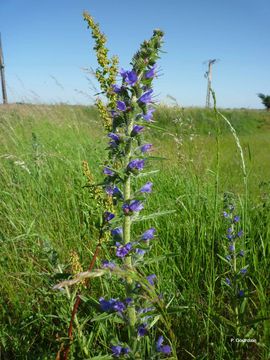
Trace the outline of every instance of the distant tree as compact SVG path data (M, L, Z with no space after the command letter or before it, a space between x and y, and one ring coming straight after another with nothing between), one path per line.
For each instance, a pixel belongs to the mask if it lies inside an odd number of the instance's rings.
M265 95L261 93L259 93L258 96L262 101L262 103L266 108L269 112L270 110L270 95Z

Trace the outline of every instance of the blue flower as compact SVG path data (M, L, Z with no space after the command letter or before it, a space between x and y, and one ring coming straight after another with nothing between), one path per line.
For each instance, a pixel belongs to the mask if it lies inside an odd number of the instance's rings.
M126 308L126 307L124 303L120 301L116 301L113 305L113 309L116 311L120 312L121 314Z
M117 134L113 133L110 133L109 132L108 137L112 139L113 140L109 142L109 145L113 148L117 147L119 145L120 141L120 136Z
M160 336L157 341L156 346L156 348L158 352L161 352L165 354L169 354L171 353L171 349L169 345L163 345L164 340L163 336Z
M138 79L136 72L133 69L132 71L128 71L126 77L125 76L125 81L128 85L133 86L135 85Z
M118 357L121 355L122 351L122 347L119 345L115 346L111 346L111 350L113 354L113 356Z
M124 245L117 244L116 256L120 258L123 258L129 254L129 253L132 249L132 244L130 243L128 243Z
M127 305L130 305L133 301L133 299L131 298L126 298L125 301Z
M123 233L123 229L121 227L117 227L117 228L111 230L111 234L115 240L122 240Z
M141 255L139 256L143 256L144 255L146 251L142 249L138 248L136 248L136 254Z
M229 216L229 214L225 211L223 211L223 216L226 218L230 217Z
M153 145L151 144L144 144L146 145L142 145L140 148L141 152L144 153L150 151Z
M239 256L244 257L245 253L244 250L240 250L239 255Z
M153 92L153 89L149 89L151 90L146 91L144 94L139 97L138 102L140 103L147 104L151 102L152 101L152 97L151 96Z
M114 357L119 357L119 356L128 354L130 351L130 350L127 346L126 348L119 345L115 346L111 346L111 350L113 354Z
M232 258L231 255L227 255L225 256L226 260L231 261Z
M244 294L245 296L244 290L239 290L238 295L240 297L244 297Z
M139 324L138 331L138 336L141 337L146 335L148 331L147 330L146 326L148 325L144 324L141 324L140 326Z
M102 296L99 300L100 306L102 310L102 311L109 312L113 310L113 307L116 302L116 300L112 298L113 299L107 300L109 301L105 300Z
M133 86L135 85L138 79L136 72L133 70L130 71L122 69L120 71L120 75L121 75L123 79L128 85Z
M154 286L154 280L157 278L155 274L150 274L152 275L147 276L147 281L148 281L150 285Z
M110 168L106 167L104 167L103 172L104 174L110 176L114 176L115 174Z
M237 234L238 237L241 237L243 234L243 230L240 230Z
M107 260L103 260L102 263L102 268L107 268L111 270L115 268L116 266L114 263Z
M143 119L148 122L152 122L151 121L153 117L153 114L155 110L154 108L149 108L146 114L142 114Z
M144 126L136 125L135 124L131 132L130 136L134 137L135 136L139 134L144 128Z
M150 193L152 192L152 188L153 184L152 182L147 182L139 191L142 193Z
M107 211L105 213L104 211L103 219L104 217L104 221L108 222L114 218L115 216L115 215Z
M241 274L244 275L247 273L247 269L246 268L242 268L240 271Z
M231 286L231 282L229 278L226 277L225 281L227 284L227 285Z
M143 159L135 159L131 161L130 162L128 165L128 170L132 171L135 170L135 171L138 170L138 171L143 170L145 164L145 160Z
M117 109L121 111L126 111L127 110L127 106L126 106L125 102L119 100L118 102L117 100Z
M129 203L125 203L122 207L123 210L126 215L132 214L133 212L137 212L141 211L144 207L141 201L137 200L133 200L128 204Z
M240 217L240 216L234 216L233 222L237 223L238 221L239 223Z
M155 72L157 65L158 64L154 64L152 68L151 68L146 72L145 77L147 79L153 78L155 76Z
M232 245L229 245L229 251L234 252L235 251L235 247L234 244L230 244Z
M113 91L117 94L119 94L121 92L122 88L122 87L116 84L113 84L112 87Z
M154 233L155 235L156 229L154 228L150 228L150 229L144 232L141 237L141 240L146 241L154 238Z

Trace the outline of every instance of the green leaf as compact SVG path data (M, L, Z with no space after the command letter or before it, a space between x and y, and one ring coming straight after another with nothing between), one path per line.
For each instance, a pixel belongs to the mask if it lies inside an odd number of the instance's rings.
M265 321L270 320L270 317L262 317L264 318L259 318L250 320L241 324L241 325L245 326L246 325L252 325L262 321Z
M111 318L115 315L113 314L103 313L101 314L100 314L91 319L91 322L101 321L107 319Z
M99 355L97 356L85 359L83 360L111 360L113 359L112 355Z
M194 309L196 307L188 306L179 306L175 307L172 307L166 310L166 313L169 314L176 314L183 311L184 310L190 309Z
M145 221L146 220L153 219L159 216L162 216L174 213L175 212L177 211L175 210L170 210L166 211L163 211L159 212L144 216L141 216L133 220L133 222Z

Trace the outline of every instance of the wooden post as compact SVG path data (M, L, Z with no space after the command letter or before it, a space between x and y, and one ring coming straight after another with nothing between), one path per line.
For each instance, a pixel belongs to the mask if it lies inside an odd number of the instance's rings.
M3 104L7 104L8 103L7 99L6 84L5 80L4 65L4 61L2 47L1 36L1 32L0 35L0 73L2 89L3 103Z
M206 78L207 76L207 89L206 104L206 108L210 108L211 104L210 98L210 94L212 78L212 66L217 60L215 59L213 59L208 61L208 70L205 75Z

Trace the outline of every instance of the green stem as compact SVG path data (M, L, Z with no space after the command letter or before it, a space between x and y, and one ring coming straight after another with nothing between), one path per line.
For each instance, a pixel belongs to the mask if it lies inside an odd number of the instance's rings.
M123 238L124 244L130 243L131 237L131 218L128 214L124 219L123 230ZM128 310L128 314L130 329L130 336L133 337L134 333L134 328L136 321L136 314L134 306L129 306L127 312ZM124 201L125 203L130 200L131 196L131 176L129 173L124 180ZM126 169L131 159L132 151L132 139L130 138L126 146L126 151L124 164ZM133 281L131 277L128 277L127 280L126 293L127 297L131 297L133 286ZM128 120L126 128L126 136L130 136L133 126L133 120ZM132 264L130 255L124 258L124 263L127 268L132 269Z

